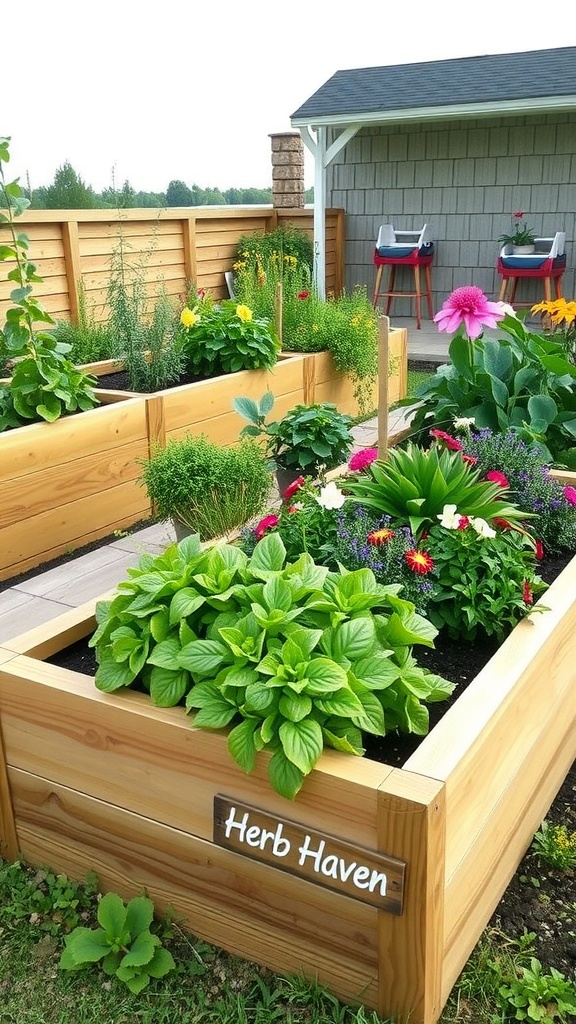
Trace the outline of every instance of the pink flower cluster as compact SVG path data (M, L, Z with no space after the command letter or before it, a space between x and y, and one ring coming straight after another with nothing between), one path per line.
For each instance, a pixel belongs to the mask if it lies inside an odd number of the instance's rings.
M378 458L378 449L373 447L359 450L352 455L348 464L349 469L353 471L362 471Z

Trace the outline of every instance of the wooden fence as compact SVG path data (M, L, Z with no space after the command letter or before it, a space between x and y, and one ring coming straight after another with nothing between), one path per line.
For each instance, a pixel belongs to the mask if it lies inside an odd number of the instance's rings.
M281 225L293 225L313 236L313 209L277 209L269 207L214 207L198 208L143 209L120 211L104 210L28 211L17 220L18 231L27 235L30 241L29 256L43 281L34 285L34 295L55 319L76 321L78 314L78 285L82 282L90 315L97 321L107 320L106 299L113 254L122 244L126 266L142 265L149 297L154 298L162 287L169 296L184 301L190 284L207 289L216 299L227 297L224 273L231 270L239 239L245 235L270 231ZM326 291L340 294L344 279L344 211L340 209L326 210ZM0 323L4 318L14 283L5 279L10 265L5 263L0 282ZM8 232L3 230L0 240L5 241Z

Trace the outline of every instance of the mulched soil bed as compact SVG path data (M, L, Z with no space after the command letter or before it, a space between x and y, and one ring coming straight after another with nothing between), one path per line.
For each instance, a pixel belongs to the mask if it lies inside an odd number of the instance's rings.
M102 375L97 378L98 383L95 386L95 390L101 389L127 391L134 391L129 382L127 371L119 371ZM165 389L175 388L187 384L195 383L202 380L211 379L205 376L197 376L190 374L183 374L176 380L166 384ZM148 392L142 391L138 393L146 393Z

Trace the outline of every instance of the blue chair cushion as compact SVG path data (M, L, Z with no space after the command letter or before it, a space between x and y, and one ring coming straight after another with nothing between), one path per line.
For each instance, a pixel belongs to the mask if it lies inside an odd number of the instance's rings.
M501 257L502 265L509 269L538 269L549 259L549 255L535 254L533 255L517 256L509 255Z
M402 246L404 245L395 245L391 246L381 246L376 250L379 257L396 259L401 258L406 258L412 255L415 249L414 245Z

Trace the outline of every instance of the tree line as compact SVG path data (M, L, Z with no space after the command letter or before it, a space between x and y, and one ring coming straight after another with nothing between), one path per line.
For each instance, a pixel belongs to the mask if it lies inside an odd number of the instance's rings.
M266 205L272 203L272 189L232 188L222 191L217 188L202 188L195 184L190 187L181 180L171 180L165 192L148 192L135 190L127 179L119 189L113 186L99 193L85 183L67 160L55 173L53 183L33 189L28 185L24 190L33 209L116 209L232 205ZM305 202L313 203L313 188L305 193Z

